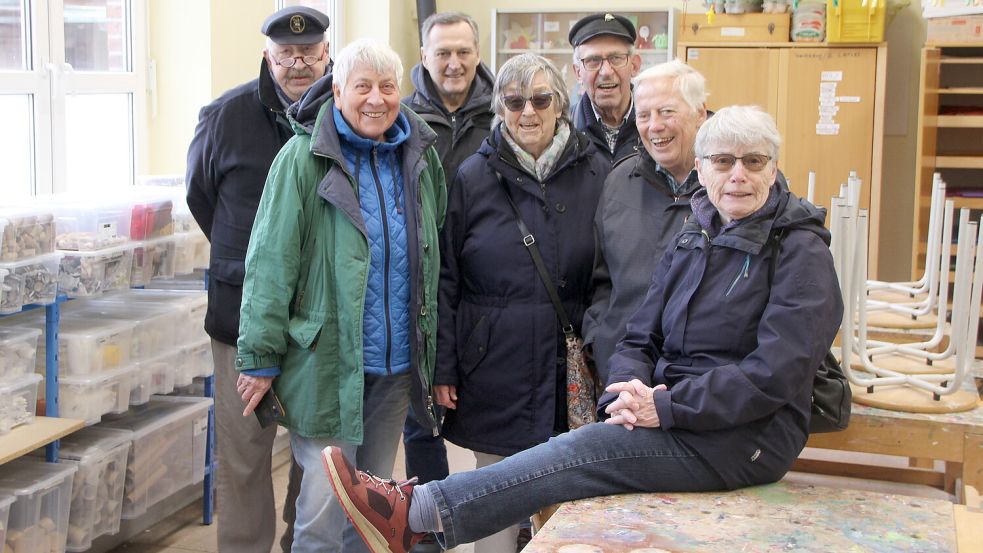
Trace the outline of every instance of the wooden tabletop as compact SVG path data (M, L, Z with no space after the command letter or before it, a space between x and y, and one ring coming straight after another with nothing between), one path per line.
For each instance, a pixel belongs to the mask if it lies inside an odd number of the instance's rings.
M665 551L707 552L774 551L820 552L841 551L898 552L907 551L923 553L956 551L956 538L953 504L947 501L781 482L732 492L694 493L631 494L596 498L564 504L527 546L523 553L655 553Z
M33 423L19 426L4 435L0 435L0 465L25 454L84 427L84 421L75 419L53 418L37 416Z

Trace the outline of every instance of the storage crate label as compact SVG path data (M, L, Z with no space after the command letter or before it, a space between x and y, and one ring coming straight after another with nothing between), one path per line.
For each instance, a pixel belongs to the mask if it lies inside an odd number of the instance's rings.
M198 436L206 431L208 425L207 423L208 419L206 415L202 417L198 418L193 421L193 435Z
M746 33L745 27L721 27L720 32L720 36L731 37L744 37Z
M100 238L114 238L118 235L116 222L105 222L100 225L98 233Z
M816 124L816 135L838 135L840 126L839 124L830 124Z
M823 71L821 74L821 81L842 81L843 75L843 71Z
M858 96L840 96L836 98L836 102L845 103L860 103L862 99Z

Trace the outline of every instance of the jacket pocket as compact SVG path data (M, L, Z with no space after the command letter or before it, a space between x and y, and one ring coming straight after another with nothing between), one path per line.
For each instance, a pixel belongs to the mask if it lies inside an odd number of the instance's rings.
M290 320L288 324L288 334L292 341L300 348L312 350L316 348L317 343L323 324L322 322L298 317Z
M245 270L245 265L243 260L235 258L223 257L215 257L210 264L209 275L216 280L223 283L239 286L243 285Z
M464 375L469 375L477 366L487 353L490 330L486 314L482 315L476 324L459 352L459 367Z

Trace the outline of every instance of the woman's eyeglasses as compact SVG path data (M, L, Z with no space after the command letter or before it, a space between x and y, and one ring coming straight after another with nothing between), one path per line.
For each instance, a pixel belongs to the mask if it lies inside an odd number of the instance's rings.
M721 154L704 155L702 159L709 159L712 165L713 169L722 172L730 171L735 165L738 159L740 160L745 169L754 172L760 171L764 169L772 158L763 154L749 154L739 157L732 154Z
M608 55L607 57L595 56L586 57L579 60L583 67L589 71L598 71L606 59L612 68L619 68L624 66L627 64L629 57L629 53L617 53Z
M531 103L534 109L538 110L542 110L550 107L553 99L553 93L549 92L537 93L529 97L525 97L520 95L507 95L500 98L503 104L510 112L520 112L524 110L527 101Z

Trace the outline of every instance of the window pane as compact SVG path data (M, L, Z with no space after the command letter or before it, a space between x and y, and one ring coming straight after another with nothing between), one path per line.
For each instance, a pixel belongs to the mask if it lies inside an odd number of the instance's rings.
M26 56L24 24L25 14L21 0L0 0L0 69L24 70L28 69Z
M108 71L125 72L129 69L127 31L126 0L64 0L65 59L76 71Z
M34 136L32 106L32 97L28 95L0 95L0 119L3 123L4 131L0 133L0 152L3 152L3 163L0 163L0 198L7 198L13 196L27 196L33 192L33 150Z
M132 168L131 99L129 94L80 94L66 96L66 187L69 192L95 192L117 189L130 185L133 172Z

